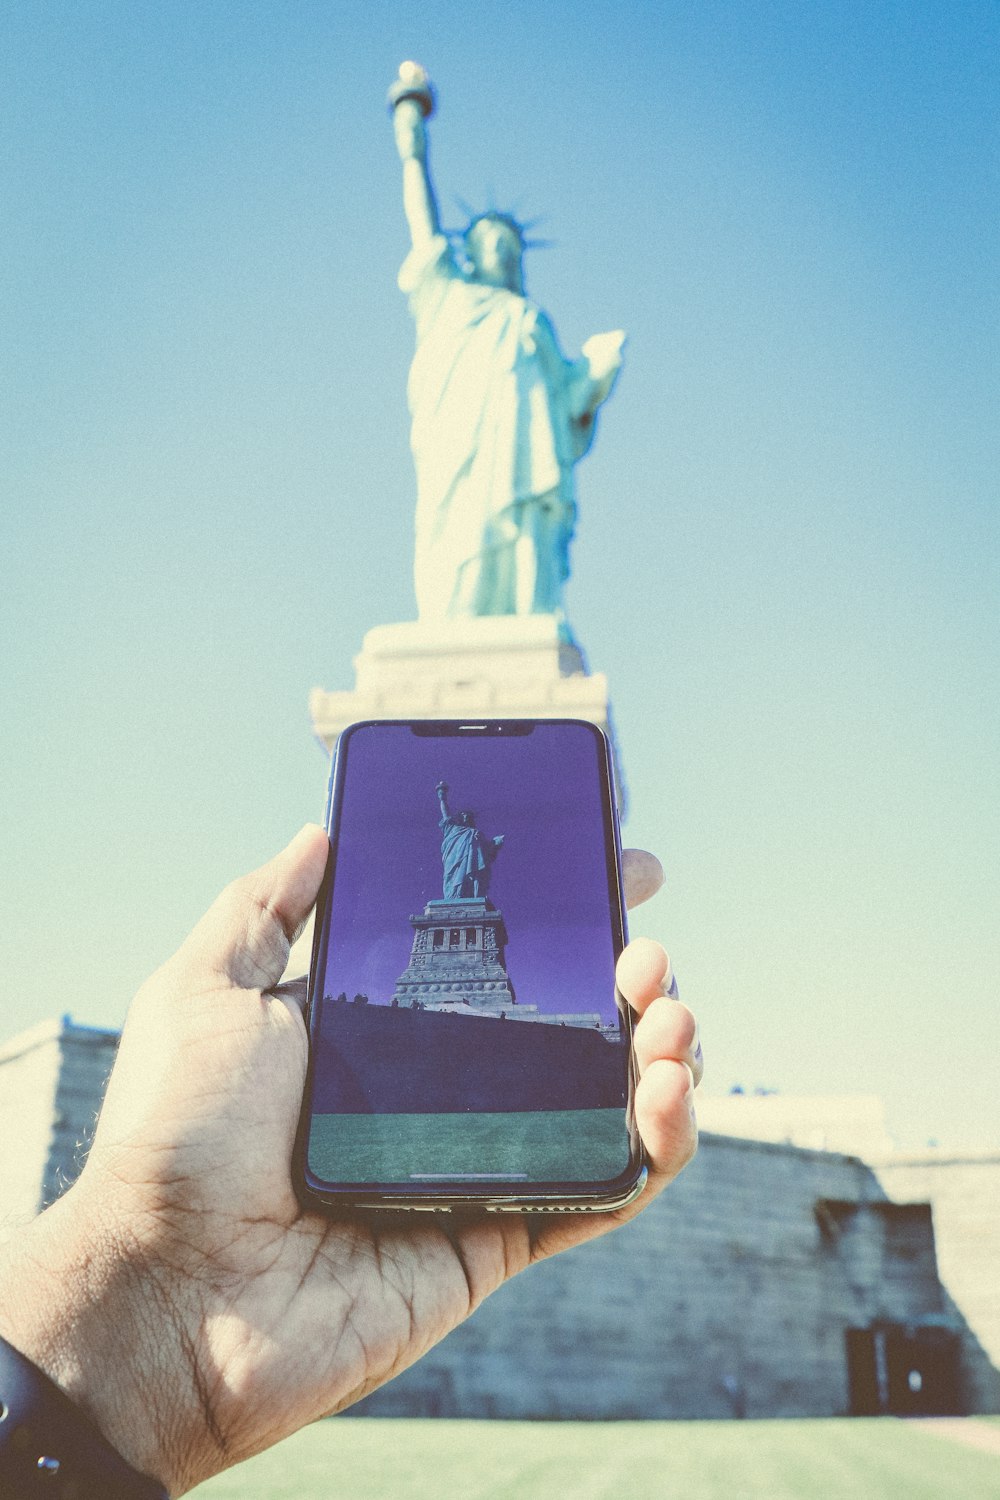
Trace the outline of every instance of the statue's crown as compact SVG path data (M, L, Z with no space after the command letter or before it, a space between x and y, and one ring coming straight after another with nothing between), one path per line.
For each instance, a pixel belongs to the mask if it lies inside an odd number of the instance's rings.
M522 249L526 248L526 226L522 224L513 213L491 209L474 215L470 219L463 233L465 238L472 234L478 224L486 222L501 224L512 232L516 237Z
M469 219L464 229L446 231L449 237L456 240L466 241L480 222L492 222L502 224L516 236L521 250L550 247L552 241L531 237L530 232L535 225L540 222L537 218L522 222L513 210L501 210L493 207L477 213L461 200L458 204Z

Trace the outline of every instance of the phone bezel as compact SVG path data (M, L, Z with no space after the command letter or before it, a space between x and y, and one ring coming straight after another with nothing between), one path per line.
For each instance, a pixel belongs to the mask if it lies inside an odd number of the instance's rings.
M306 1206L320 1209L445 1211L465 1209L493 1212L608 1211L625 1206L643 1191L648 1172L634 1117L634 1096L637 1079L633 1045L634 1014L619 993L616 997L627 1037L628 1096L625 1123L629 1149L629 1164L617 1178L605 1180L499 1185L496 1181L464 1182L460 1186L437 1183L331 1183L313 1174L307 1158L316 1050L313 1032L318 1020L315 992L324 969L343 789L350 739L362 729L387 726L420 734L462 737L518 735L532 732L536 725L584 727L597 742L612 941L615 961L628 940L621 869L621 843L614 784L612 748L606 734L591 721L568 718L469 718L463 719L366 719L350 725L340 735L332 758L325 819L331 852L318 898L308 985L306 1019L309 1035L308 1068L294 1156L295 1189Z

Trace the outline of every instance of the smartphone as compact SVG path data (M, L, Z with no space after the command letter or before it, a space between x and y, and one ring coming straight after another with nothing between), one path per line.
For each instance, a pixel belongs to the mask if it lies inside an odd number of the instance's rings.
M624 1205L640 1192L647 1174L633 1116L632 1013L615 988L615 965L626 935L610 745L596 725L570 720L394 721L360 722L343 731L332 768L328 818L331 854L318 904L309 986L310 1062L296 1154L296 1182L308 1205L374 1209L601 1210Z

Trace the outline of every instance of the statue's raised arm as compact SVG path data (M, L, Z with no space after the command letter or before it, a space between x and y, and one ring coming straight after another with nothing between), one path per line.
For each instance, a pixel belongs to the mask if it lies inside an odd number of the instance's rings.
M413 248L425 245L441 232L436 196L429 176L426 122L433 113L435 105L434 92L427 74L419 64L409 61L401 64L398 76L389 90L389 104L392 115L397 148L403 167L403 203Z
M440 823L444 900L484 899L488 893L492 866L505 841L502 834L487 839L478 828L475 813L467 809L450 813L447 800L448 784L442 781L435 788L441 813Z

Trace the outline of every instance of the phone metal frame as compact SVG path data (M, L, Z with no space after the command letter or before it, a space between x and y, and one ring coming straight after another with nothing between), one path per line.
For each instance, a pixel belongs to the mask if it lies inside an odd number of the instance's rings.
M620 830L614 786L612 749L606 734L591 721L565 718L521 719L486 718L418 720L384 718L363 720L347 726L338 739L331 761L325 821L331 852L317 901L305 1018L309 1034L309 1063L293 1159L293 1178L297 1194L306 1207L332 1213L338 1210L451 1212L465 1210L495 1213L608 1212L625 1207L643 1192L649 1175L644 1150L635 1122L634 1099L637 1077L633 1040L635 1018L630 1006L616 989L618 1011L627 1032L627 1074L628 1096L625 1117L630 1157L628 1169L612 1181L533 1185L512 1184L501 1190L494 1180L452 1187L442 1183L413 1184L331 1183L316 1177L308 1166L308 1147L315 1050L313 1035L316 1018L315 993L327 939L328 907L335 868L340 806L349 737L361 728L391 726L424 735L460 736L518 735L531 732L535 725L581 725L597 736L603 749L601 791L615 961L628 940L622 879Z

